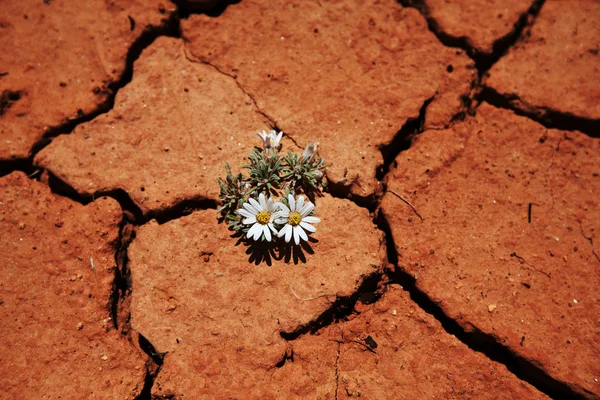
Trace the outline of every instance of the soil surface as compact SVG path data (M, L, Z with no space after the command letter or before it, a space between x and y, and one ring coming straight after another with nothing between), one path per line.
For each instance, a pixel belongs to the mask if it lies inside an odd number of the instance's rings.
M397 285L388 285L382 297L374 304L357 306L358 315L349 321L331 326L316 335L305 336L294 342L292 350L293 362L287 362L281 369L281 374L293 373L299 376L297 363L302 366L305 383L292 392L295 396L318 398L306 390L314 387L308 379L317 371L328 377L324 392L337 394L320 398L366 398L382 399L389 398L391 394L400 399L433 398L451 399L455 398L498 399L537 399L548 398L527 384L516 379L501 365L491 361L481 354L471 350L453 336L446 333L438 321L418 307L410 300L408 292L404 291Z
M596 0L475 1L395 0L92 1L73 6L64 1L7 1L0 17L0 227L0 387L5 398L47 399L393 399L600 399L600 294L600 165L599 6ZM216 179L225 175L225 162L237 172L263 129L283 130L283 150L302 151L307 141L319 141L319 154L328 162L326 192L316 197L317 231L300 247L280 244L271 250L235 236L217 216L219 188Z
M127 66L126 60L136 41L144 34L160 27L174 10L174 6L159 0L145 1L126 1L120 0L108 2L94 1L72 4L63 0L42 1L38 0L10 1L3 2L3 11L0 17L0 47L4 50L0 64L0 136L0 159L28 158L41 138L54 136L61 128L109 106L115 83L122 79Z
M155 388L155 394L166 396L174 394L188 398L214 398L216 392L227 398L243 391L253 398L273 397L259 383L271 374L277 363L285 358L287 345L281 333L289 335L318 320L337 299L351 297L366 279L382 272L385 255L382 234L373 223L367 211L348 201L327 196L317 201L316 210L322 221L311 242L300 249L285 247L272 255L261 246L248 247L235 238L225 225L219 223L214 210L201 211L161 225L151 222L140 229L129 249L129 256L133 282L132 311L132 327L151 341L158 352L167 354ZM327 241L327 237L337 237L336 242Z
M598 389L596 378L599 374L597 339L597 317L600 312L597 290L600 286L597 230L600 219L600 202L594 194L600 192L600 142L580 133L548 129L528 119L483 103L474 116L443 132L423 132L416 144L397 158L398 165L389 175L389 187L382 203L382 209L389 222L398 254L398 267L416 278L416 285L466 330L480 331L569 385L582 394ZM440 152L440 136L449 144Z
M521 19L525 23L528 9L537 2L530 0L511 0L505 1L483 0L459 1L437 0L405 0L401 2L419 9L428 20L431 27L444 41L463 46L470 50L475 57L490 56L502 46L502 41L509 39L515 30L515 25L519 24Z
M60 136L38 154L35 161L72 187L79 193L88 197L120 189L125 191L144 214L157 214L187 199L217 199L220 190L215 178L225 174L224 162L228 161L235 172L240 169L249 150L260 141L253 132L269 128L264 117L258 113L251 98L239 89L234 79L220 73L210 66L187 60L183 41L172 38L159 38L145 50L135 65L134 79L118 93L113 110L89 122L78 126L72 134ZM290 149L290 142L286 140L283 144ZM189 115L198 116L190 120Z
M189 55L235 78L242 90L251 94L261 112L301 147L307 140L317 140L321 145L321 155L329 161L328 176L332 183L343 187L359 197L368 197L383 189L374 175L383 162L380 147L392 142L395 135L410 118L417 118L424 103L430 101L429 125L444 126L464 107L461 97L468 95L476 73L470 60L463 52L443 46L427 28L426 20L414 9L402 7L393 0L369 1L318 2L275 0L270 2L247 0L229 8L219 19L196 14L181 23Z
M600 129L600 82L597 78L600 74L600 42L597 34L600 30L600 3L592 0L578 0L571 3L569 7L565 8L565 1L549 0L542 8L533 26L528 30L524 40L511 49L490 71L485 84L524 112L546 119L559 118L552 113L560 113L568 116L592 121L594 129L591 133L597 136Z
M144 357L122 336L115 330L109 309L115 276L115 247L119 238L119 224L122 218L122 210L114 199L100 199L86 206L51 193L47 185L29 179L22 173L16 172L0 179L0 219L2 264L0 272L0 342L3 350L0 356L0 384L4 398L73 398L132 399L141 393L145 374Z

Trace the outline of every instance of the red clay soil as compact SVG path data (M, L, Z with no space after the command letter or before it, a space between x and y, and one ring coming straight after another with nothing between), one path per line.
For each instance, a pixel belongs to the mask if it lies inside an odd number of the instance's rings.
M397 399L537 399L548 398L527 384L518 380L501 365L470 349L451 335L444 331L439 322L414 304L407 293L397 285L390 285L382 298L374 304L366 306L360 304L356 311L361 313L349 321L333 325L315 335L305 335L292 344L293 360L288 360L282 368L272 375L276 379L288 376L294 382L298 382L287 398L344 399L351 398L384 399L392 398Z
M269 128L264 117L258 113L250 97L240 90L234 79L220 73L210 66L188 60L185 55L183 41L170 38L160 38L145 50L136 64L133 80L117 94L114 109L88 123L82 124L70 135L60 136L37 155L35 162L53 173L80 193L90 197L100 193L124 189L144 214L163 211L186 199L199 198L218 199L219 189L215 178L225 176L225 162L229 162L235 172L239 170L252 147L261 143L255 131ZM292 142L284 141L285 148L295 150Z
M126 57L134 42L146 31L161 26L174 10L173 6L162 0L142 1L138 0L88 1L74 3L63 0L42 1L38 0L4 0L2 4L2 12L0 16L0 47L2 51L0 64L0 160L28 158L37 142L56 128L94 112L107 102L112 95L111 86L122 78L126 65Z
M600 94L598 50L600 4L596 1L548 1L244 0L204 15L188 15L174 5L194 1L123 1L6 0L0 16L0 322L0 397L9 399L348 399L538 399L543 398L600 399L600 295L600 138ZM300 247L250 248L217 220L218 177L224 177L226 161L238 171L252 147L260 143L255 131L274 127L284 131L283 150L301 150L308 140L320 141L319 152L328 164L326 193L316 199L316 213L322 220L308 245ZM177 32L179 21L181 37L167 39L165 32Z
M495 52L494 45L513 34L517 22L526 15L528 10L534 2L533 0L506 0L502 1L486 0L460 0L456 1L440 0L405 0L404 2L418 8L427 18L438 33L454 42L462 41L477 55L491 56Z
M165 396L173 394L187 398L208 398L233 396L237 398L271 398L278 385L263 387L262 383L285 356L287 344L279 332L294 332L319 318L338 297L350 297L369 276L382 273L385 256L382 234L372 222L368 212L349 201L326 196L317 200L316 213L323 220L312 237L316 240L300 252L296 248L269 255L260 248L249 248L231 235L225 224L219 224L215 210L200 211L161 225L151 222L140 228L129 250L132 279L131 326L150 341L159 353L167 353L153 393Z
M368 197L381 190L380 184L375 178L376 170L382 163L380 147L389 144L409 118L417 118L421 107L430 98L428 126L445 126L464 106L461 96L468 96L476 72L470 59L460 50L444 47L428 29L426 20L415 9L402 7L394 0L370 1L318 2L278 0L270 1L245 0L227 8L218 19L196 14L181 22L190 55L234 77L242 89L251 94L257 105L275 124L300 145L309 140L319 140L321 155L329 161L328 179L361 197Z
M468 331L481 331L584 396L600 397L598 331L600 272L598 224L600 220L600 200L594 194L600 192L600 142L580 133L548 129L526 118L482 103L475 116L444 131L423 133L412 147L397 158L398 166L389 174L389 190L382 202L382 209L389 223L398 255L398 267L415 277L418 288Z
M600 57L600 44L598 40L600 29L600 2L593 0L574 0L569 2L558 0L547 0L534 24L522 42L519 43L489 71L489 76L485 81L485 85L508 99L515 107L528 113L543 118L550 112L557 112L587 119L596 120L594 136L600 135Z
M142 355L122 336L114 329L108 308L115 275L115 243L118 238L122 212L118 203L112 199L100 199L86 206L52 194L46 185L28 179L24 174L17 172L0 179L0 251L2 262L0 270L0 379L2 398L11 399L117 399L134 399L142 390L146 371Z

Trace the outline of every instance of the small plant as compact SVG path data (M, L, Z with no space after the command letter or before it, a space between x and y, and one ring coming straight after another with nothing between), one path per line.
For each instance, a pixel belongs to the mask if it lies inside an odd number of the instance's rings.
M248 163L242 167L248 170L248 175L232 173L229 164L225 165L226 175L225 180L219 179L221 206L218 211L231 229L245 235L249 240L273 242L279 237L288 243L292 241L298 246L301 240L308 241L308 234L315 232L314 224L321 221L315 216L314 205L310 200L320 193L324 186L323 180L325 168L324 160L317 155L318 146L317 142L308 142L302 154L289 152L284 156L280 156L282 132L270 131L257 132L263 143L262 148L254 147L248 157Z

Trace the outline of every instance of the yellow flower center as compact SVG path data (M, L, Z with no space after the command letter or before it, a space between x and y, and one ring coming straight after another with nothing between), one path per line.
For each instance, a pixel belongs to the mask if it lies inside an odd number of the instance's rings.
M294 211L290 213L288 217L288 221L290 225L295 226L299 224L301 222L302 218L300 214L298 212Z
M269 223L270 221L271 214L266 211L262 211L257 215L256 219L259 223L264 225Z

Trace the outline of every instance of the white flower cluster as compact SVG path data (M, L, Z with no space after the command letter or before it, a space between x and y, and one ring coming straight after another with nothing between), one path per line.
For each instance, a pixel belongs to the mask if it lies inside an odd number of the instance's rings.
M293 237L295 245L300 245L300 240L308 241L307 232L311 233L317 230L312 224L320 222L319 218L310 215L314 208L314 204L301 196L296 199L290 193L288 196L289 207L281 202L274 202L272 198L266 199L263 193L258 196L258 200L251 198L236 212L244 218L242 222L245 225L252 225L247 233L247 237L256 241L260 239L264 234L265 241L271 241L275 236L283 238L288 244ZM276 225L281 227L277 230Z

